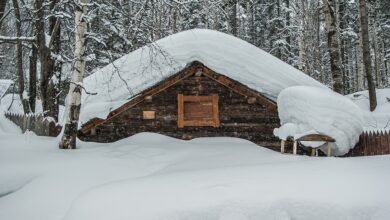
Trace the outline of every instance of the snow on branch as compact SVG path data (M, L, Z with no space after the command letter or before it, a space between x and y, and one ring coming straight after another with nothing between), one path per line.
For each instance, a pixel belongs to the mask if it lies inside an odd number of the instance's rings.
M16 43L20 41L34 42L36 40L35 37L23 37L25 36L19 37L2 36L0 36L0 42L5 43Z

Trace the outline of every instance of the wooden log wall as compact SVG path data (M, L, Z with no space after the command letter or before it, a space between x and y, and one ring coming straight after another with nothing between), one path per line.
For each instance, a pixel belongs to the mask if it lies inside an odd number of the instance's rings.
M346 156L364 156L379 155L390 154L390 130L379 130L377 131L367 131L362 133L359 138L359 142L357 144Z
M255 102L254 97L247 97L237 93L227 87L204 75L199 76L193 75L181 81L150 98L146 99L112 119L99 125L87 133L80 133L79 138L86 141L107 142L111 142L142 132L154 132L182 139L190 139L198 137L218 137L222 136L233 137L237 137L249 140L255 143L272 149L279 150L279 139L273 135L273 129L280 126L277 109L275 103L275 108L267 108L268 103L262 103L262 101ZM178 94L182 94L188 96L193 95L208 96L213 94L218 95L220 127L208 127L185 126L184 128L178 128ZM155 111L155 119L144 119L143 111Z
M27 114L29 115L22 114L18 114L10 112L6 112L4 116L13 122L20 127L23 133L27 131L28 130L34 132L36 135L41 136L47 136L56 137L61 131L62 127L54 122L54 121L48 118L45 118L43 115L39 114Z

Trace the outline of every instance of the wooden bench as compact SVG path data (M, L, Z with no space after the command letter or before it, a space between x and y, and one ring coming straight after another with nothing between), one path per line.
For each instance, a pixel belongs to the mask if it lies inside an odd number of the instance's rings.
M310 134L301 137L295 140L293 137L289 136L287 139L287 141L292 141L293 143L293 154L297 154L297 150L298 142L306 141L308 142L312 141L321 142L325 142L327 146L327 155L328 157L331 156L331 151L333 144L335 141L336 140L331 137L326 135L318 134ZM312 148L311 156L318 156L318 148ZM281 143L281 153L284 153L285 151L285 144L286 140L282 140Z

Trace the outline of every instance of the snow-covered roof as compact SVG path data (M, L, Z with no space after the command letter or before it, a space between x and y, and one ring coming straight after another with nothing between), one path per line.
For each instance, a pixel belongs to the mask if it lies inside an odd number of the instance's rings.
M89 93L97 93L97 95L89 95L84 92L82 96L81 124L94 117L105 118L109 112L124 104L139 93L181 70L194 61L199 61L214 71L227 76L259 92L272 100L276 100L279 93L287 87L299 85L307 85L326 88L324 85L286 63L251 44L233 36L212 30L194 29L169 36L134 51L122 57L84 79L84 86Z

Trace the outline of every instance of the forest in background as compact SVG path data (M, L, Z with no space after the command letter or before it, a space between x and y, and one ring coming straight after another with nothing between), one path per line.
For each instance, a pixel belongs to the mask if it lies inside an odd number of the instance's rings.
M367 71L364 66L363 55L364 43L368 43L371 75L376 88L389 87L390 81L389 59L390 55L390 2L385 0L241 0L97 0L88 2L88 11L85 18L88 28L86 35L87 48L84 55L86 62L86 71L85 76L106 65L123 55L166 36L185 30L196 28L204 28L216 30L231 34L247 41L286 62L323 83L343 94L347 94L366 89L368 85L365 75ZM23 100L25 112L33 112L35 108L35 96L42 100L42 109L49 116L58 121L58 107L67 93L74 63L75 27L75 12L80 6L80 2L69 0L0 0L0 78L15 80L20 96ZM368 39L364 39L359 18L359 5L363 2L367 11Z

